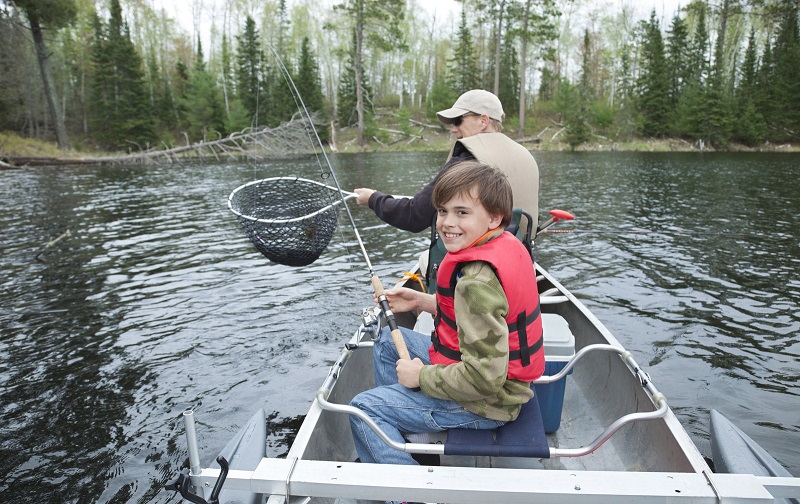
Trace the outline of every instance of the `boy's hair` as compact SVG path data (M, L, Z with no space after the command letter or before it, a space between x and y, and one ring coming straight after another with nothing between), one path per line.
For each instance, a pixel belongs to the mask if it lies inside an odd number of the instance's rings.
M477 191L477 199L490 214L503 216L501 225L504 229L511 223L513 202L512 189L505 173L498 169L474 160L460 161L447 170L439 177L434 186L432 196L432 201L434 208L438 209L455 197L461 194L469 196L474 186Z

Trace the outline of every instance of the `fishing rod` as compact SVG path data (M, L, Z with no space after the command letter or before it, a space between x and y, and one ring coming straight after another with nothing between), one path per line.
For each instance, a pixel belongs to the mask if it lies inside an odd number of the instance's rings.
M397 324L385 293L384 288L372 265L351 212L345 201L344 191L342 190L314 124L311 116L291 76L279 55L272 46L268 44L279 65L285 80L291 91L297 107L304 114L314 136L311 140L312 144L315 138L327 166L330 174L347 215L367 266L374 292L391 332L392 337L400 358L410 360L410 356L405 342ZM317 158L319 164L319 156Z

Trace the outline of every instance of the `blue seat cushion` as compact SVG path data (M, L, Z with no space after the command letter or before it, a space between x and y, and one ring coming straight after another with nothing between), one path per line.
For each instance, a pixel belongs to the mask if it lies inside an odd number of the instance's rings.
M448 431L447 438L444 449L444 455L500 456L507 457L519 457L550 458L550 452L544 429L540 408L537 399L533 398L523 405L517 419L495 430L459 429L452 429Z

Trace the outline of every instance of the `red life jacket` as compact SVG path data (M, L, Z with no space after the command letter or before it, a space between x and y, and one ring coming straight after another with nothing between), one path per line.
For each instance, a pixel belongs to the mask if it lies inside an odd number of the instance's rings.
M432 364L453 364L461 360L454 308L454 296L456 284L462 268L468 262L483 261L489 264L499 279L509 303L509 312L505 319L509 329L509 378L528 382L537 379L543 374L545 365L543 344L541 315L535 273L530 255L520 241L508 232L479 246L447 254L438 268L436 293L437 309L431 347L429 353Z

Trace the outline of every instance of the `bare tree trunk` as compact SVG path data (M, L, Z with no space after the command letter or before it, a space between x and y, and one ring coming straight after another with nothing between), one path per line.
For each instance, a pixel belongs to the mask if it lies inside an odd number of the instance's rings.
M495 36L495 60L493 93L499 96L500 67L502 35L503 19L505 0L500 0L499 4L499 8L497 28Z
M49 55L45 45L43 36L38 18L29 14L29 20L36 50L45 95L50 115L52 119L57 139L58 147L63 150L69 149L69 141L63 115L59 113L57 106L57 93L53 80L49 62Z
M363 89L362 85L363 81L363 49L364 9L363 0L358 0L358 10L356 24L356 46L354 58L358 122L357 129L357 139L359 147L364 147L366 143L364 132L365 128L364 111Z
M519 123L517 136L520 140L524 138L526 102L526 95L527 59L529 17L532 0L527 0L523 19L522 40L520 55L520 83L519 106Z

